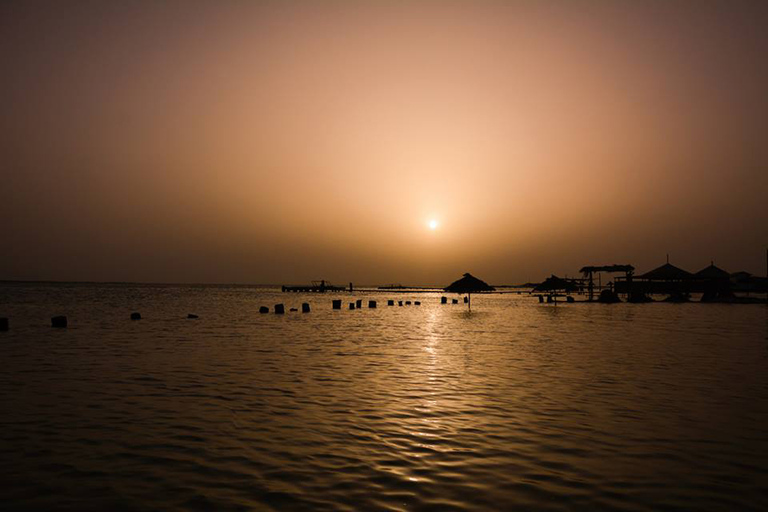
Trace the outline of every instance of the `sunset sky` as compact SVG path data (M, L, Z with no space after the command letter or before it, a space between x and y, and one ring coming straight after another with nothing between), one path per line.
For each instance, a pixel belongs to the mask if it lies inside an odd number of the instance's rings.
M729 1L513 1L73 2L3 2L0 6L0 212L2 240L0 279L179 282L298 283L323 278L340 283L446 284L469 271L496 285L542 279L551 273L572 275L587 264L632 263L642 272L669 260L693 272L713 261L729 271L745 270L764 275L768 224L768 3Z

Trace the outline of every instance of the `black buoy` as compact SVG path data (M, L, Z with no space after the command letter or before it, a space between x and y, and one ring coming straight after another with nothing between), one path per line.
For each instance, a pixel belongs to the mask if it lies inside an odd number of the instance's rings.
M421 302L420 301L416 301L415 300L414 305L419 306L421 305Z
M377 308L377 302L374 300L369 300L368 304L368 308Z
M356 307L357 309L361 309L362 307L362 299L357 299L356 302Z
M8 331L9 329L9 319L4 317L3 317L1 318L0 319L0 331Z
M338 299L340 300L334 300L332 301L333 307L334 310L338 310L341 309L342 301L342 300Z
M187 316L188 319L198 319L199 317L198 315L189 313Z
M544 297L542 295L538 295L538 297L539 303L543 303L544 301Z
M284 304L276 304L274 307L274 313L277 314L283 314L285 313L285 309Z
M51 318L51 323L52 327L57 328L66 328L68 323L67 321L67 317L65 316L56 316Z
M441 304L447 304L447 297L443 296L442 298L441 296Z
M405 304L407 305L411 305L411 301L406 301Z
M394 306L394 300L388 300L387 303L388 306Z
M349 310L354 310L355 308L355 304L354 302L350 302L349 305Z
M288 311L293 312L297 312L298 310L298 309L294 307L295 308L290 308L290 310Z
M458 299L452 299L452 304L458 304Z
M265 314L269 313L269 308L265 306L261 306L259 309L259 311L261 314Z
M468 297L465 296L464 299L464 303L467 304L468 302Z
M403 301L398 301L398 306L403 306Z
M141 314L137 312L133 312L135 313L131 313L130 318L132 320L141 320Z
M302 313L309 313L310 311L310 307L309 303L303 303L302 306Z

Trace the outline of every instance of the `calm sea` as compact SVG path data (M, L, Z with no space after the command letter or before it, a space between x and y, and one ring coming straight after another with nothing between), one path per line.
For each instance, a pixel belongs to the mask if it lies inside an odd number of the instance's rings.
M0 333L0 509L222 510L768 510L768 307L761 305L675 304L610 305L589 304L545 305L522 294L474 296L471 315L463 304L440 306L438 294L359 293L300 295L249 287L0 284L0 316L10 317L11 331ZM280 302L288 309L309 301L312 312L260 315L257 308ZM348 301L378 299L378 309L347 310ZM68 315L69 329L51 329L50 316ZM386 299L422 301L422 306L387 307ZM344 310L332 311L331 299L343 298ZM141 321L128 320L134 310L144 315Z

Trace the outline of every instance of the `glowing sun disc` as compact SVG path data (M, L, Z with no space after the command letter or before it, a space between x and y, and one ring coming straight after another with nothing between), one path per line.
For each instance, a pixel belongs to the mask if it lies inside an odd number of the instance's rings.
M433 230L437 229L438 225L439 225L438 221L433 219L428 222L428 225L429 229Z

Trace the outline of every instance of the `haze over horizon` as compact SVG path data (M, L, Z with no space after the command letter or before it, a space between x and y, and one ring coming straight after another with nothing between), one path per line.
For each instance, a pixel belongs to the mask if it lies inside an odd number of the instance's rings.
M0 256L0 279L26 280L227 283L297 283L324 278L337 283L446 284L468 271L495 285L537 281L552 273L574 275L585 264L631 263L642 273L666 261L694 272L713 262L724 269L765 275L767 238L768 146L765 141L768 118L768 6L757 2L639 2L305 2L77 2L3 2L0 6L0 106L2 252Z

